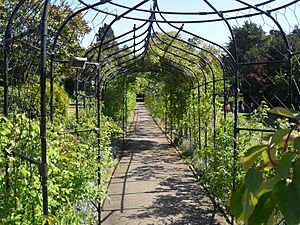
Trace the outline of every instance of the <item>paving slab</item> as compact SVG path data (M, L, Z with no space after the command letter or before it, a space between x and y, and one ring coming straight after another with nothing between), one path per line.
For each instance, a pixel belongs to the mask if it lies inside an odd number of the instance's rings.
M123 155L111 181L108 194L110 200L106 200L103 207L102 220L102 225L164 225L168 224L177 225L208 225L227 224L226 220L219 212L205 191L196 181L191 170L180 158L175 149L171 146L166 138L154 121L145 106L143 102L138 102L134 112L134 118L127 138Z

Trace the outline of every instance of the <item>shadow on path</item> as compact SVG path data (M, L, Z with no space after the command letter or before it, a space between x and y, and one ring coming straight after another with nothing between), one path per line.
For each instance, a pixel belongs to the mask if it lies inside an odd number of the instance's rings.
M130 131L122 158L111 181L109 192L110 199L105 202L103 209L103 224L118 224L122 225L149 224L171 224L176 225L195 224L227 224L226 220L222 217L205 192L197 183L187 165L182 162L175 151L168 143L166 139L152 119L145 107L143 103L138 103L135 113L133 124Z

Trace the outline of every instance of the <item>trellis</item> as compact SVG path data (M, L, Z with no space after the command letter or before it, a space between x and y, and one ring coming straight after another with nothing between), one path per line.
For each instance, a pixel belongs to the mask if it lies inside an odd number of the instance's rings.
M289 13L293 16L291 22L298 22L297 14L299 14L300 5L298 0L285 3L278 1L263 1L251 4L241 0L234 0L241 6L227 10L219 9L212 1L202 0L209 10L205 11L186 12L166 11L160 10L159 2L154 0L150 11L144 7L151 2L149 0L137 1L136 5L125 5L109 0L96 1L92 4L85 0L72 1L73 13L69 15L55 27L55 32L49 35L48 18L49 7L57 2L53 0L38 1L34 0L21 0L16 6L7 22L7 26L3 43L4 48L3 79L4 92L3 107L4 116L9 117L16 113L26 113L28 117L37 111L40 119L40 155L28 156L19 151L5 152L36 166L40 174L43 197L43 209L44 215L48 215L48 199L47 182L48 178L47 171L47 122L54 122L53 91L53 83L57 76L56 71L57 65L68 68L69 58L60 58L58 53L64 44L61 39L64 29L77 16L87 16L90 12L94 13L89 22L93 30L97 29L104 21L108 21L108 28L115 28L120 20L130 21L126 31L110 40L104 39L110 29L104 30L101 34L102 38L97 42L93 42L90 48L83 54L74 56L87 57L86 69L76 71L75 82L75 107L76 119L79 120L79 108L82 104L87 111L86 102L93 98L97 100L97 105L93 106L97 111L97 126L87 129L66 131L79 134L90 132L97 132L98 158L100 162L100 137L101 119L100 114L102 93L105 88L112 80L122 78L125 86L127 79L139 72L152 71L143 67L146 53L151 52L183 74L190 74L193 87L197 92L198 103L201 104L201 98L200 89L206 92L211 90L213 109L214 128L216 123L216 96L223 96L224 110L229 97L233 97L234 114L234 139L238 138L240 132L273 132L272 130L256 129L248 127L242 127L239 123L239 100L244 89L250 88L241 85L241 81L250 84L246 77L240 77L240 71L249 67L263 65L267 67L278 64L286 68L286 74L279 74L286 84L283 88L287 94L283 99L282 95L274 96L272 103L265 95L258 93L250 93L249 97L257 107L260 103L257 99L266 101L270 106L299 107L299 82L292 73L298 63L299 49L292 49L286 34L293 28L289 23ZM256 21L257 17L263 26L278 30L277 37L283 40L284 49L275 49L282 55L282 59L270 59L262 61L241 61L239 55L233 27L243 21ZM196 34L191 30L185 28L185 24L196 24L200 27L209 24L213 24L223 23L229 33L234 45L234 53L230 52L220 44ZM29 108L16 98L26 88L25 84L29 85L38 84L39 88L40 104L33 108ZM209 59L185 49L173 45L174 40L190 45L200 51L205 52L212 57ZM187 41L178 35L183 34L191 38L195 37L207 44L214 46L220 53L214 53L205 45L199 46ZM193 141L201 148L202 144L207 145L208 138L206 129L201 130L199 125L198 139ZM166 115L166 129L170 132L171 141L174 141L172 115ZM197 65L202 74L200 79L190 68L181 62L181 60ZM210 66L211 61L217 62L222 72L222 79L216 79L214 68ZM187 54L196 56L197 62L176 54L168 49L175 49ZM155 32L162 32L173 40L168 43L160 39ZM9 174L9 168L6 168L7 182L7 192L13 179ZM223 83L223 93L217 93L215 89L216 83ZM105 6L115 7L120 13L111 12L103 10ZM106 53L115 46L125 45L129 45L117 51ZM165 31L166 25L176 31L174 37ZM237 142L235 142L233 151L235 164L237 160ZM101 205L99 201L97 207L99 223L101 222ZM165 49L155 45L154 38L164 44ZM123 128L126 128L127 116L124 109L123 120ZM207 79L208 75L205 69L208 65L212 80ZM46 78L50 80L50 91L47 92ZM99 167L97 185L101 182L101 172ZM232 175L233 189L235 188L235 171ZM172 96L177 93L170 93L169 98L172 106ZM205 137L205 143L201 143L201 135ZM142 14L147 16L136 16L132 12ZM177 58L180 61L175 61L167 55ZM167 19L171 14L173 19ZM33 101L37 96L31 96ZM226 109L223 117L227 116ZM200 120L200 114L196 117ZM29 52L32 57L28 58Z

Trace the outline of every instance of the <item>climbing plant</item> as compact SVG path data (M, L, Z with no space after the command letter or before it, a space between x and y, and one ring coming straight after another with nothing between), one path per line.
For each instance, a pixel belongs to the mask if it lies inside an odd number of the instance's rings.
M103 201L106 194L104 184L100 186L95 185L95 180L97 180L97 165L100 164L102 179L106 180L109 173L109 169L114 165L114 160L112 157L110 144L112 138L116 138L121 131L109 118L102 116L103 121L101 129L101 162L97 162L97 142L96 133L90 133L79 136L71 133L64 133L67 129L80 127L84 124L76 124L74 118L70 118L66 123L61 123L58 125L49 125L48 146L49 180L48 186L50 195L49 204L50 213L55 219L58 224L66 224L93 223L96 217L95 213L96 209L92 206L91 202ZM39 168L32 163L26 162L15 157L15 154L23 154L37 160L39 156L39 123L34 118L28 123L29 118L22 114L19 114L9 119L1 116L0 159L1 168L0 171L0 179L1 195L0 205L1 209L0 220L1 224L41 224L44 219L40 202L42 197L40 191ZM91 118L89 123L85 120L84 126L87 127L93 126L94 121ZM8 178L5 172L7 162L9 175ZM7 179L9 179L9 190L5 186ZM8 157L3 156L6 150Z
M300 115L298 111L290 110L278 107L271 110L269 112L282 118L280 123L278 124L276 132L264 140L252 146L245 151L243 155L242 162L243 167L246 172L245 178L239 188L233 195L231 199L231 209L237 221L247 224L278 224L278 218L284 217L285 222L290 225L300 224L300 161L299 157L300 143L299 130L300 120Z

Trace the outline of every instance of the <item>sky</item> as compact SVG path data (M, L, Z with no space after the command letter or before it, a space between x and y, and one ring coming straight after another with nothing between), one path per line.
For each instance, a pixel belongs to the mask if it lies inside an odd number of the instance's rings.
M222 45L226 45L229 40L230 33L225 23L223 22L208 22L206 23L191 24L187 23L184 24L184 29ZM203 0L157 0L160 11L164 11L198 12L213 11ZM295 4L295 5L279 12L275 14L273 14L282 25L286 32L291 32L294 26L299 24L297 16L298 14L300 19L300 4ZM82 42L83 46L88 46L93 40L94 34L103 23L108 23L114 18L111 16L106 16L100 13L96 14L93 10L86 14L86 19L90 22L90 26L93 27L92 32L85 37ZM122 19L113 24L113 28L116 37L117 36L133 28L134 24L138 25L143 23L126 19ZM214 7L221 11L222 11L234 8L239 8L243 5L235 0L210 0ZM189 20L206 20L219 18L217 15L212 16L208 15L195 15L191 16L165 15L167 19L172 21ZM260 24L267 33L272 29L278 29L273 21L265 16L258 16L254 17L251 17L250 21ZM101 10L107 11L118 15L124 12L124 9L108 4L98 7ZM267 10L290 2L293 0L276 0L271 3L269 7L264 6L260 9ZM131 7L132 7L142 1L140 0L114 0L113 2ZM149 18L150 14L146 12L131 12L127 16L139 18ZM245 19L240 19L238 20L230 20L229 22L231 26L241 26L245 21ZM241 12L226 14L226 17L233 16L238 16L249 13L256 12L253 10L249 10ZM150 0L139 9L150 9L154 1ZM166 31L174 31L175 29L166 24L161 24L162 28ZM252 4L256 4L265 0L247 0L247 3ZM95 3L100 0L85 0L86 3L91 4ZM183 23L177 23L176 26L180 27ZM155 30L159 30L157 26L155 26ZM158 15L157 19L162 20Z

